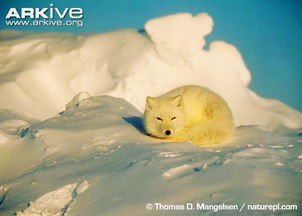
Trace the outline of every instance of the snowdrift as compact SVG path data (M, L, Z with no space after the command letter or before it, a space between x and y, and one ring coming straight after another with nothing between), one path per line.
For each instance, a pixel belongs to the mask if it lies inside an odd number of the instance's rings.
M243 126L238 128L233 141L225 144L201 147L188 143L162 143L158 140L144 135L142 126L141 113L125 100L108 96L96 96L81 100L75 99L67 109L56 116L41 122L29 122L22 127L16 127L15 116L1 114L2 120L6 115L6 120L2 121L2 137L7 137L8 141L2 140L5 146L0 147L0 186L0 215L11 215L15 213L19 216L46 215L85 215L89 216L100 215L200 215L200 213L217 214L212 211L166 211L146 210L145 205L151 203L180 204L202 202L209 204L225 203L230 204L301 204L301 177L302 153L300 137L283 137L254 126ZM249 214L254 213L244 208L243 212L229 212L233 215ZM298 216L298 211L280 212ZM220 215L229 213L221 210Z
M25 112L33 118L44 119L51 117L63 109L66 103L72 99L77 93L84 91L88 92L92 95L108 95L123 98L135 106L142 112L146 95L155 96L181 85L192 84L205 86L217 92L227 100L234 114L236 125L260 125L273 130L278 130L282 128L302 128L302 114L279 101L262 98L248 88L251 78L250 73L246 67L240 53L233 45L220 41L211 42L208 51L204 49L206 35L212 31L213 21L205 12L194 16L184 13L154 19L147 22L145 26L146 35L140 33L136 30L121 30L107 33L91 34L31 33L8 31L1 31L0 36L0 62L1 66L0 75L0 108L16 110Z
M194 17L189 14L177 14L148 21L145 26L146 34L142 34L135 30L122 30L99 34L30 33L10 31L1 31L0 36L0 184L0 216L14 215L23 216L44 215L48 216L79 215L91 216L134 215L247 215L259 213L263 215L301 215L302 137L297 135L302 125L302 114L278 101L261 98L247 87L252 78L235 46L220 41L211 43L208 50L203 49L205 44L204 37L212 31L213 21L207 14L200 14ZM189 142L173 143L163 143L144 134L141 117L146 95L155 96L182 84L195 84L209 87L224 97L231 106L237 126L235 137L226 144L199 147ZM245 207L240 211L168 211L146 210L146 204L160 203L167 204L179 204L192 203L249 205L256 204L298 204L298 210L284 211L251 211ZM292 136L280 135L286 132Z

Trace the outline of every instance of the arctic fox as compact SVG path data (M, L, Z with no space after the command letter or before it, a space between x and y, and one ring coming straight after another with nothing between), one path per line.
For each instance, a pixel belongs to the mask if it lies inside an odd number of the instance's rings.
M144 116L144 124L146 132L151 136L169 141L186 141L191 140L194 144L203 145L220 143L225 141L232 136L234 129L233 117L229 107L222 97L207 88L198 86L182 86L160 96L155 98L148 96L146 99L146 106Z

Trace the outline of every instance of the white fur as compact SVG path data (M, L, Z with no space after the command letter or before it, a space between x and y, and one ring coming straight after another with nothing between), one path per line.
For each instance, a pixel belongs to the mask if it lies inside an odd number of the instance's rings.
M182 86L156 98L151 97L147 97L144 118L144 123L147 133L152 136L170 141L184 141L191 140L193 143L201 145L219 143L226 141L233 133L234 129L234 126L232 114L226 102L217 94L206 88L198 86Z

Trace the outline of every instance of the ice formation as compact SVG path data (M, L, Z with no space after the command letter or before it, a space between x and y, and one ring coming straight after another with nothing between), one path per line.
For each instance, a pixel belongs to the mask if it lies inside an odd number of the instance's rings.
M146 35L141 34L136 30L120 30L106 33L88 34L38 33L29 33L9 31L2 31L0 45L1 65L0 76L0 108L16 110L27 113L31 117L41 119L49 118L64 109L65 104L80 92L87 92L91 95L109 95L125 99L142 111L144 107L145 98L147 95L154 96L184 84L195 84L208 87L220 94L227 100L234 114L236 125L260 125L270 129L277 130L284 128L302 128L302 114L282 103L275 100L262 98L248 88L251 78L250 72L246 67L239 51L232 45L222 41L216 41L211 43L208 50L204 49L206 35L212 31L213 21L210 16L204 13L194 16L186 13L151 19L145 25Z
M87 216L138 215L215 215L219 214L248 215L259 213L244 208L242 212L185 211L173 212L149 210L145 207L147 203L179 204L192 203L221 204L298 204L298 211L260 211L261 215L301 215L302 138L297 133L301 127L301 113L278 101L261 98L248 88L251 76L236 48L224 42L212 42L207 50L203 49L205 36L211 32L214 21L206 14L200 14L194 17L189 14L177 14L148 21L145 27L147 35L141 34L134 30L123 30L99 34L30 33L9 31L0 31L0 216L17 214L30 216L41 215L83 215ZM163 143L144 134L141 117L146 95L154 96L182 84L196 84L206 86L221 94L229 103L233 111L237 125L250 125L237 127L235 135L232 140L225 144L199 147L189 142L175 143ZM274 133L268 128L283 132L285 128L292 136Z

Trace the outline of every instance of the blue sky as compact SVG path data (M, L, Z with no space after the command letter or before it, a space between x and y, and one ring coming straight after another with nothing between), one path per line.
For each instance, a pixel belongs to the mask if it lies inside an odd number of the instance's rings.
M207 37L207 41L222 40L233 44L239 49L243 56L246 63L252 74L252 82L249 87L256 91L259 95L270 98L274 98L282 101L297 109L302 110L302 1L298 0L255 0L251 1L243 0L75 0L71 1L47 0L1 0L0 7L0 29L6 29L8 28L4 23L6 12L12 7L20 8L23 7L48 7L51 2L54 6L62 9L66 7L81 7L84 11L84 16L83 20L85 24L83 28L71 27L52 27L48 26L40 27L14 27L13 29L32 31L47 32L53 31L58 32L101 32L124 28L133 28L142 29L146 20L151 18L164 15L181 12L189 12L195 14L202 12L208 12L213 18L215 23L214 32Z

